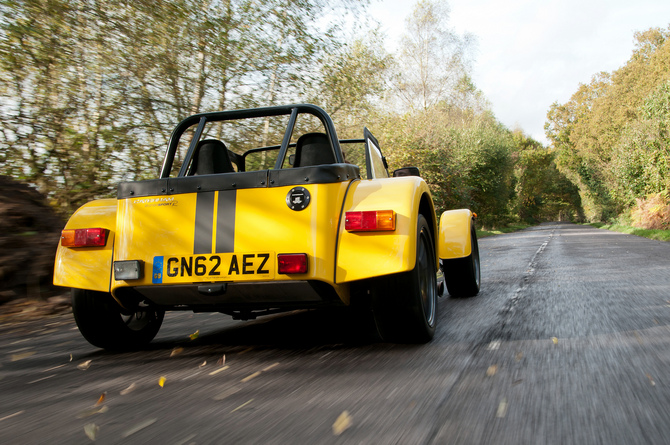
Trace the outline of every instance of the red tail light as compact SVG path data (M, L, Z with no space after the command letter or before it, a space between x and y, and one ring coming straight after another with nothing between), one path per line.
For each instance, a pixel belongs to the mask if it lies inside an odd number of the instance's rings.
M278 264L278 274L302 274L307 273L308 267L307 258L307 254L277 254Z
M350 231L391 231L395 230L395 224L396 216L394 210L383 210L381 211L354 211L346 212L345 217L345 230Z
M108 229L98 228L86 228L84 229L68 229L62 231L61 240L61 245L65 247L104 247L106 244Z

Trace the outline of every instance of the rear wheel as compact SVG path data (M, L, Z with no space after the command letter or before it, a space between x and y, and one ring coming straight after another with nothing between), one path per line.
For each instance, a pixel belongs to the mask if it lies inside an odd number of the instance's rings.
M471 225L471 243L472 247L471 254L464 258L442 260L441 264L447 289L450 295L454 297L471 297L479 294L481 277L479 252L477 238L474 224Z
M407 343L424 343L430 341L434 335L437 317L437 292L436 267L434 245L428 224L424 216L419 215L417 226L417 237L416 260L414 269L410 271L379 278L373 283L372 296L373 312L377 330L384 341Z
M144 347L155 337L161 326L164 316L164 311L149 307L143 308L138 307L136 311L128 313L122 309L109 293L78 289L72 289L72 307L75 320L80 331L86 340L93 345L102 348L112 350L132 350Z

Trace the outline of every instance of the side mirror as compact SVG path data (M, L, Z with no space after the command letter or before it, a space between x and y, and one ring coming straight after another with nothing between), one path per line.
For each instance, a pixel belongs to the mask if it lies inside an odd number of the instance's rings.
M419 167L404 167L394 170L392 174L393 177L416 176L420 176L420 172L418 168Z

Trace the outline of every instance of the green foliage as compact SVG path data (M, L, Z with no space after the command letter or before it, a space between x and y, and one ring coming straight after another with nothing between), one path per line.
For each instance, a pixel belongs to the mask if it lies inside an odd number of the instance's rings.
M530 227L530 225L525 223L510 223L505 226L494 229L489 230L481 229L476 230L478 238L482 238L507 233L511 233L522 230L526 228Z
M470 35L458 36L447 27L448 13L445 3L423 0L417 4L396 60L384 52L382 39L374 31L347 42L337 30L338 22L325 23L324 16L339 20L346 12L360 13L368 1L348 0L224 0L212 2L181 0L118 2L110 0L0 0L0 120L0 172L33 183L66 214L94 197L113 196L118 181L156 178L159 172L167 140L175 124L192 113L306 101L320 105L332 115L341 138L361 138L364 124L374 130L392 167L418 166L433 192L438 211L465 207L477 212L484 226L500 226L519 219L531 222L552 219L581 218L580 200L572 183L580 184L586 202L596 202L610 190L607 173L633 179L650 172L637 168L649 159L641 156L628 175L601 168L633 153L620 143L621 157L602 144L615 138L620 113L609 113L612 102L602 102L621 78L631 85L632 75L601 75L591 85L583 86L568 104L552 107L548 127L557 150L549 151L535 141L504 128L490 112L487 102L468 75ZM205 135L222 139L235 151L280 143L286 123L284 117L252 120L237 126L207 125ZM648 87L643 108L626 108L645 118L645 128L630 127L630 140L641 147L642 134L652 133L667 140L667 88L652 94ZM637 64L653 64L658 51L666 47L663 32L641 35ZM250 167L267 168L274 164L274 153L261 153L248 160ZM296 126L297 132L312 131L317 123L301 117ZM347 149L348 161L362 163L360 146ZM604 134L597 130L601 124L610 129ZM173 166L180 165L181 149ZM403 103L402 113L392 106ZM658 167L657 179L666 174ZM648 143L639 153L648 153Z
M522 133L516 131L514 135L517 151L515 155L516 197L515 212L521 220L530 224L545 221L565 220L580 221L584 219L578 187L558 170L555 163L555 153L543 147L537 142L525 137Z
M512 155L513 143L511 134L488 115L469 115L469 120L463 120L464 111L435 107L427 110L387 116L380 139L383 143L383 148L392 169L411 165L420 167L422 176L430 186L438 213L453 208L470 208L478 214L481 221L489 226L503 223L510 218L509 209L510 200L514 193Z
M651 29L635 35L637 41L636 50L626 65L611 74L601 72L587 85L582 85L566 104L553 104L549 111L545 128L557 154L556 162L560 170L579 187L587 218L591 220L606 220L615 216L634 203L636 198L668 189L669 142L667 125L670 114L670 86L670 29Z
M610 167L612 176L616 180L613 192L619 201L627 205L632 205L636 199L651 194L666 191L670 188L670 135L667 128L670 121L670 81L666 81L650 94L638 111L640 117L626 126L618 143L614 148Z
M394 92L401 103L406 107L425 110L444 101L453 102L468 85L468 55L471 45L471 39L469 35L460 36L448 28L449 10L446 2L430 0L421 0L416 3L413 11L406 21L406 30L402 37L400 50L398 56L397 74L393 79Z
M655 229L670 230L670 204L669 193L667 190L663 192L649 195L645 198L638 198L635 206L631 211L631 216L632 224L636 227L646 229Z
M329 112L335 123L340 138L363 138L361 122L368 124L375 114L375 99L383 95L386 86L385 82L392 59L383 48L383 43L379 35L375 32L371 32L364 38L356 39L352 43L343 45L340 50L327 56L321 70L321 81L315 84L319 89L308 93L309 102L319 105Z
M120 2L109 0L0 0L0 118L4 124L0 137L0 172L33 183L59 207L70 211L90 199L113 195L117 181L157 177L166 143L175 124L189 115L200 112L293 102L309 90L306 86L321 82L319 73L327 55L336 53L343 42L332 22L323 21L326 16L338 21L347 11L360 11L367 2L348 0L329 2L322 0L226 0L215 2L181 0Z
M630 234L660 241L670 241L670 230L652 229L644 229L633 227L629 225L617 223L592 223L591 225L595 227L617 232Z

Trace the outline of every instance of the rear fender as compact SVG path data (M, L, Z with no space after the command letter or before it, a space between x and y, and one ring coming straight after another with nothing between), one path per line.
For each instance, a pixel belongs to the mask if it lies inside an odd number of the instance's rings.
M54 268L54 285L105 292L110 292L110 282L112 266L112 256L116 224L117 204L117 199L102 199L87 203L78 209L67 222L65 229L92 228L103 228L109 231L105 247L81 247L77 248L63 247L59 241Z
M467 209L457 209L443 212L440 218L438 244L438 254L440 259L450 259L463 258L469 256L472 250L471 239L471 230L474 218L472 212Z
M416 231L419 212L429 207L434 214L433 206L428 187L422 179L417 177L379 179L371 181L356 181L352 183L344 202L338 235L336 273L335 283L343 283L407 271L414 269L416 258ZM344 219L347 211L368 211L370 210L394 210L396 214L396 231L383 232L346 232ZM425 215L435 234L435 217Z

